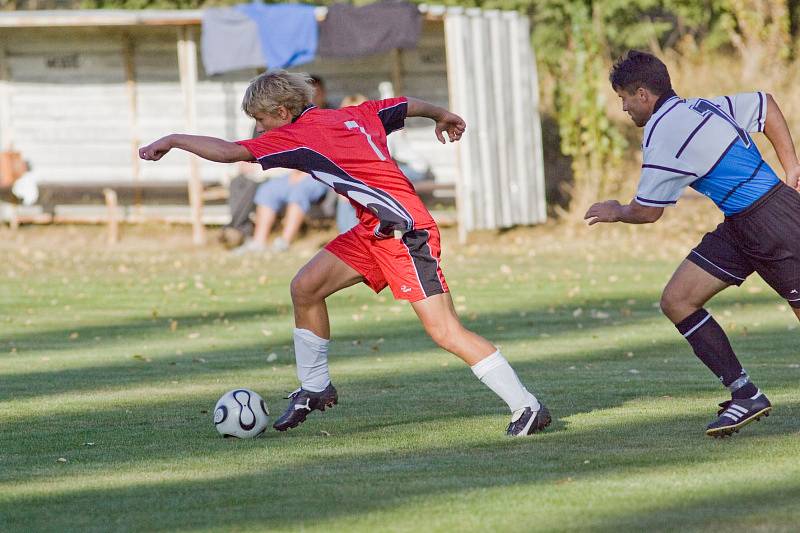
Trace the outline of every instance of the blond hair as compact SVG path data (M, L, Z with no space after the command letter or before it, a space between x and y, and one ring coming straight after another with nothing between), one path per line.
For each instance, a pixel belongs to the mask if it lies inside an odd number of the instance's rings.
M242 110L251 117L260 112L275 115L280 106L285 107L293 117L297 117L311 101L314 90L311 79L306 73L292 73L282 70L276 70L261 74L252 80L245 92L242 103Z
M346 96L341 100L340 108L359 105L367 101L367 97L360 93L355 93Z

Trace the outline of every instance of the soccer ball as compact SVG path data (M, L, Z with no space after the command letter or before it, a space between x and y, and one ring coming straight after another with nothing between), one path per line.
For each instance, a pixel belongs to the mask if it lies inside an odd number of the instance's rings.
M269 414L267 406L259 394L249 389L240 388L232 390L224 394L215 405L214 414L214 424L218 432L224 437L249 438L260 436L266 429L269 422Z

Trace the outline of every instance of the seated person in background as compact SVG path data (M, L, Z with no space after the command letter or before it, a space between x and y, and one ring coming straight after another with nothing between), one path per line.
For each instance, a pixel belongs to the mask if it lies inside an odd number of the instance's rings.
M255 208L254 200L255 194L260 184L255 178L256 173L262 174L261 166L251 163L241 162L236 165L236 176L229 182L229 193L228 204L231 216L230 222L223 227L220 236L220 242L228 249L239 247L245 242L246 237L253 234L254 225L250 216Z
M22 160L17 154L17 159L8 165L5 170L9 175L3 174L0 178L0 202L7 202L13 205L21 204L27 206L33 205L39 198L38 179L34 173L31 163L27 160Z
M327 92L324 79L317 75L310 75L310 83L313 87L314 91L312 99L312 103L319 108L324 109L333 107L327 98Z
M255 225L252 239L233 251L238 254L266 251L270 234L280 212L285 208L282 236L274 238L271 248L272 252L281 252L287 250L297 235L311 206L323 198L327 191L327 186L323 183L315 180L308 174L292 169L288 174L270 179L259 185L254 198L256 206Z

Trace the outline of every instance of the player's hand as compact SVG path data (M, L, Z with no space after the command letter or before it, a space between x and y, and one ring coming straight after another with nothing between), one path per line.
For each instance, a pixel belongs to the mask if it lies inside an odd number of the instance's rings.
M148 160L157 161L163 157L172 147L169 137L164 137L152 143L139 149L139 157L144 160Z
M609 200L603 202L595 203L589 208L584 217L584 220L588 220L588 225L593 225L600 222L615 222L619 221L621 205L617 200Z
M464 120L459 116L450 112L446 112L436 123L436 127L435 131L437 139L443 144L446 144L443 132L447 133L450 142L454 142L459 140L464 132L466 127Z
M800 192L800 164L791 169L787 172L787 176L786 183L791 187Z

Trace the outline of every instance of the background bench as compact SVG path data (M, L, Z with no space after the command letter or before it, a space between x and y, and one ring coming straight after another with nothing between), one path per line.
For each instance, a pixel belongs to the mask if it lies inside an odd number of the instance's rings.
M105 219L108 226L108 241L114 243L119 239L120 206L162 205L189 205L188 187L186 181L109 182L43 182L39 184L39 199L37 203L42 208L43 216L37 220L44 223L56 221L56 207L63 205L105 205L107 209ZM433 179L414 183L418 193L429 208L450 207L455 204L455 185L436 183ZM204 183L203 204L227 204L228 189L220 183ZM310 220L327 222L333 220L331 214L325 211L320 204L315 204L307 215Z

